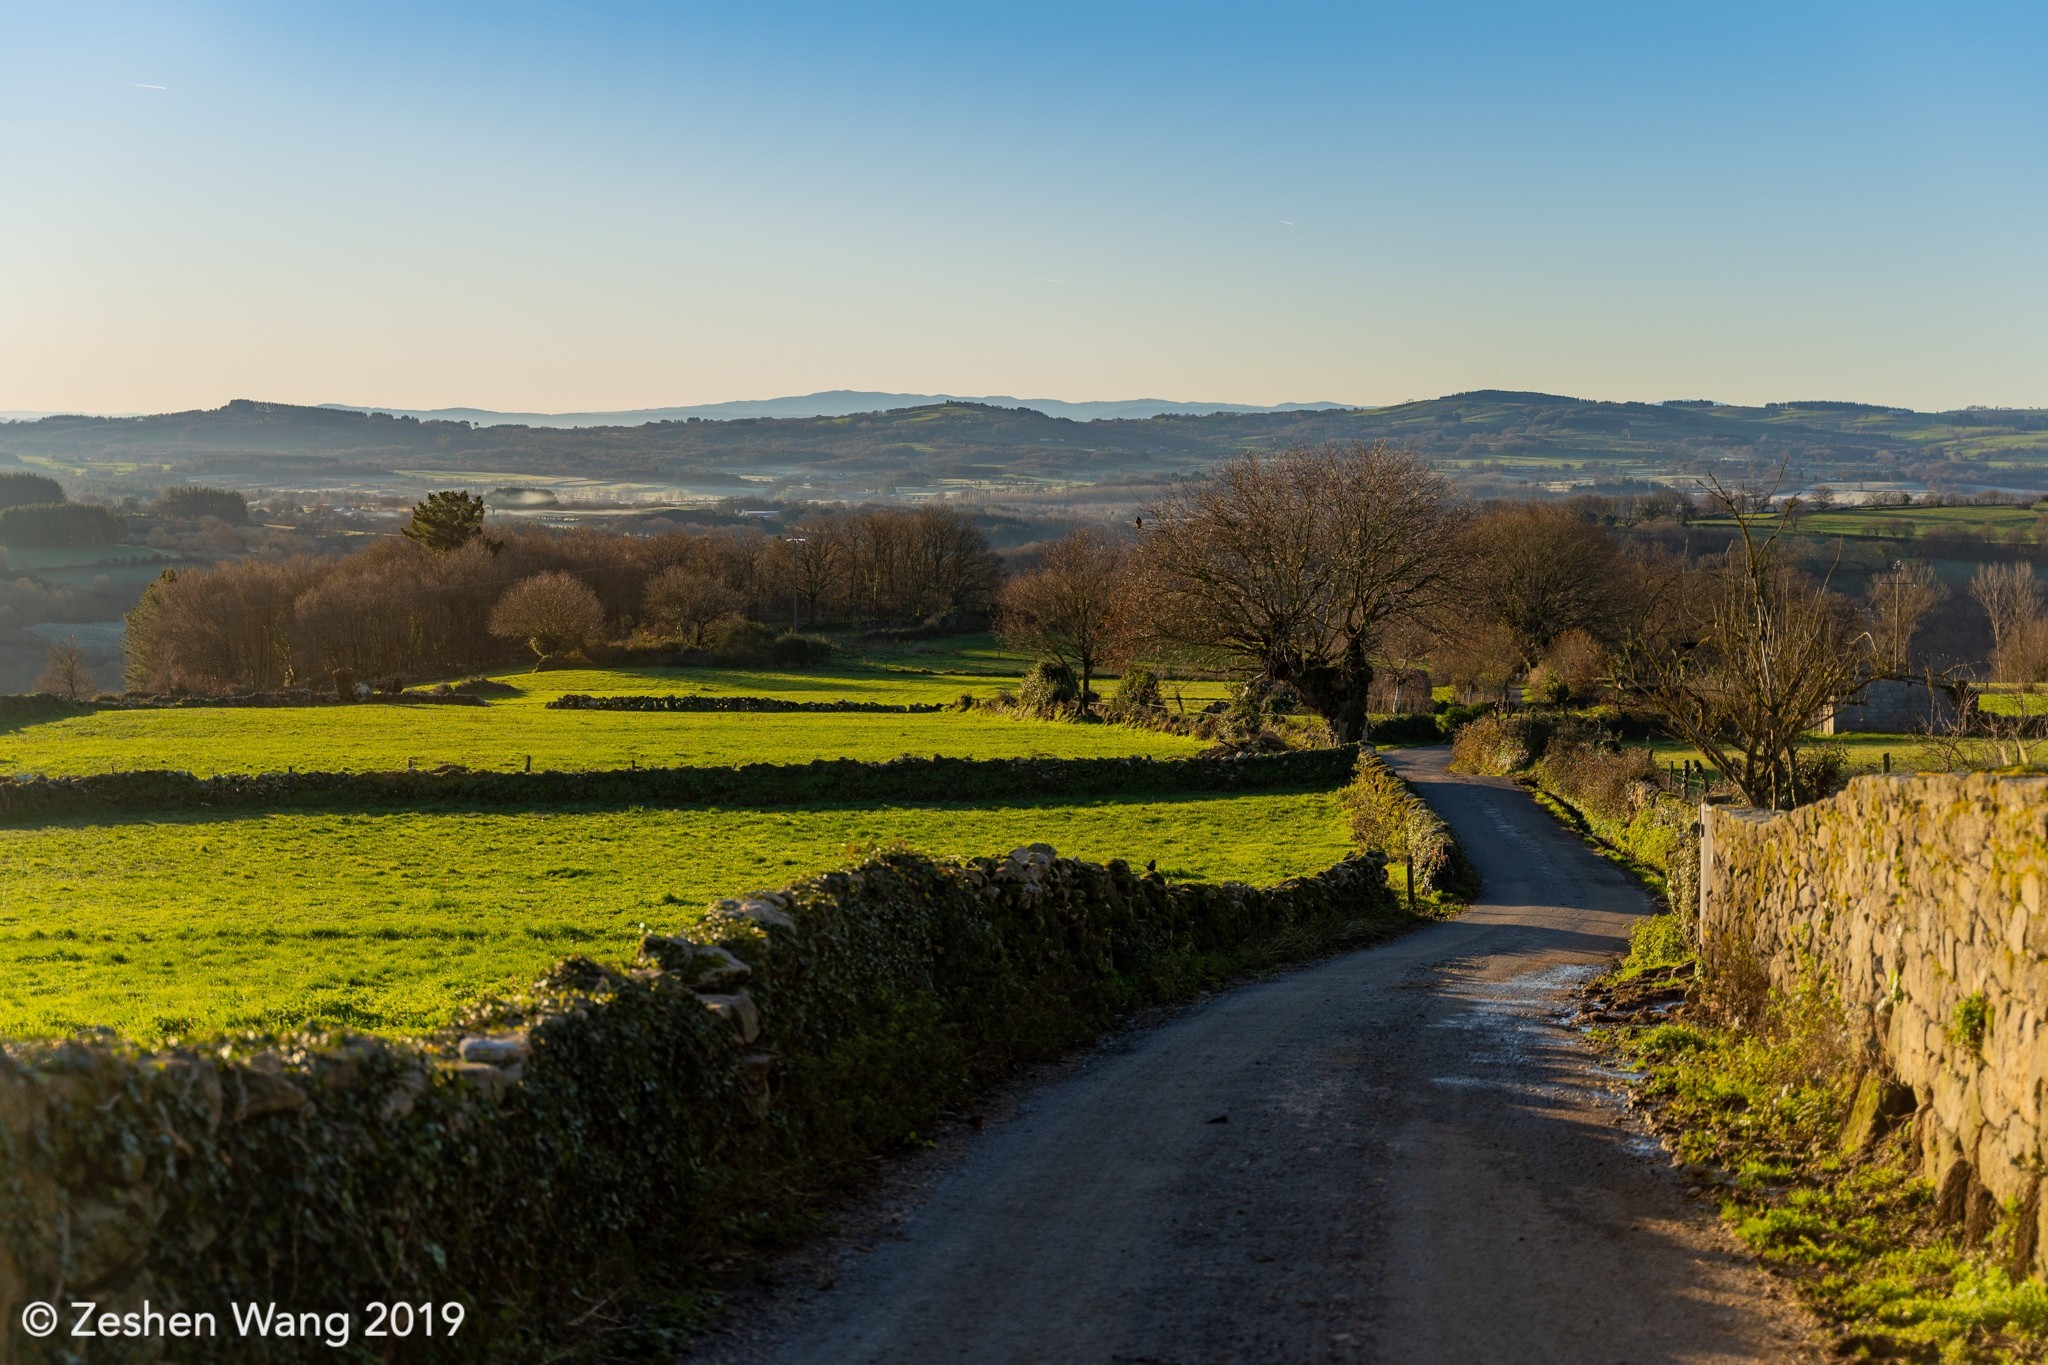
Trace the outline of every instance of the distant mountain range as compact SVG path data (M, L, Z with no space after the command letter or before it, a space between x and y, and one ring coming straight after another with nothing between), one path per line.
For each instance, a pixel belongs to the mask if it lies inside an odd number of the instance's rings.
M336 403L319 406L362 413L381 412L427 420L464 421L480 426L518 425L553 428L638 425L664 421L835 417L949 403L966 403L1005 408L1022 408L1069 420L1142 419L1168 414L1187 415L1296 411L1346 408L1354 405L1333 402L1266 405L1191 402L1145 399L1072 402L1054 399L834 390L796 396L650 409L557 413L511 412L461 407L421 410Z
M1853 403L1804 402L1745 407L1707 402L1612 403L1525 392L1484 391L1376 408L1299 408L1076 420L1009 403L954 400L804 417L731 415L710 421L702 413L602 426L469 425L471 421L237 400L218 409L124 418L60 416L0 425L0 468L19 461L99 492L143 491L185 481L249 488L410 490L420 486L495 488L525 480L612 484L631 497L678 489L709 496L804 499L946 494L968 497L1069 496L1068 489L1155 484L1242 450L1381 439L1424 455L1477 495L1641 488L1672 479L1774 477L1781 464L1791 485L1910 480L1951 488L2048 489L2048 411L1971 409L1932 414ZM836 408L894 401L889 395L843 395Z

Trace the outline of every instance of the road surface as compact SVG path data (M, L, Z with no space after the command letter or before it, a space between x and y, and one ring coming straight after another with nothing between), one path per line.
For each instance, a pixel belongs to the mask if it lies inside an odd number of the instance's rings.
M1150 1029L1134 1030L1018 1100L1012 1113L969 1137L868 1246L845 1245L818 1284L797 1286L702 1349L708 1359L847 1365L859 1362L1173 1362L1280 1361L1613 1362L1804 1359L1808 1325L1682 1190L1651 1144L1621 1120L1612 1083L1560 1019L1570 987L1620 947L1648 901L1623 874L1591 854L1509 782L1446 775L1442 749L1388 755L1451 824L1484 878L1484 898L1463 918L1219 995Z

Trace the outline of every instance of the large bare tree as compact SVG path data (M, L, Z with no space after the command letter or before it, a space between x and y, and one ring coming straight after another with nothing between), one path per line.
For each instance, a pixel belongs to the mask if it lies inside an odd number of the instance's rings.
M1096 671L1118 650L1126 549L1098 528L1079 528L1046 547L1037 568L1009 579L1000 598L997 632L1008 643L1065 664L1079 676L1084 705Z
M1819 794L1806 789L1799 759L1803 739L1829 705L1850 695L1870 678L1870 653L1848 602L1801 572L1782 555L1775 530L1767 536L1759 529L1757 507L1768 501L1714 487L1709 489L1738 527L1738 535L1727 551L1688 570L1668 612L1651 619L1623 645L1619 669L1623 682L1735 784L1752 806L1787 809Z
M1533 668L1562 634L1579 629L1600 640L1610 639L1618 619L1625 580L1612 534L1560 504L1508 503L1489 507L1472 521L1466 537L1468 575L1461 597L1469 624L1498 626L1510 634L1522 667Z
M1343 742L1364 738L1374 650L1393 623L1432 612L1451 581L1463 513L1442 478L1415 456L1382 443L1240 454L1206 476L1177 485L1142 517L1137 559L1144 625L1165 643L1230 655L1266 679L1291 685Z

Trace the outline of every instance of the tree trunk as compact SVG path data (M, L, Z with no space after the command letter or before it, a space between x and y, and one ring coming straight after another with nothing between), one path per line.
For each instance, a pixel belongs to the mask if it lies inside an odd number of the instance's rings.
M1277 680L1291 683L1301 695L1305 703L1328 723L1338 744L1362 743L1366 735L1369 692L1373 670L1361 651L1354 647L1334 664L1311 666L1292 678L1275 675Z

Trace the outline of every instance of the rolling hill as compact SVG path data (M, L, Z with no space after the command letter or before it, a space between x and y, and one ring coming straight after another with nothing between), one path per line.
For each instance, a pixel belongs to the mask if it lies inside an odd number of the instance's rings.
M1743 407L1706 403L1610 403L1531 393L1483 391L1379 408L1162 415L1080 421L1025 408L959 401L834 416L664 420L637 425L570 428L499 426L239 400L217 409L124 418L64 416L0 425L0 466L16 462L109 487L201 480L242 486L324 487L411 480L575 479L833 498L954 489L1150 483L1246 448L1386 439L1436 460L1461 481L1486 487L1628 487L1685 473L1787 467L1794 481L1914 480L1940 485L2038 490L2048 485L2048 410L1969 410L1931 414L1850 403L1812 402Z

